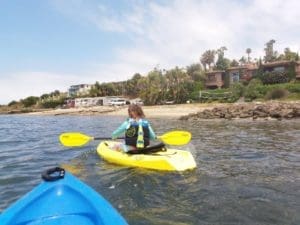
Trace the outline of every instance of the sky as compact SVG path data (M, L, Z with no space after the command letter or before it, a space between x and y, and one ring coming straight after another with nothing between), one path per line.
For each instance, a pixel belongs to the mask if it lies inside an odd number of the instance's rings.
M300 1L296 0L187 0L25 0L0 0L0 104L7 104L13 100L18 101L29 96L38 96L58 90L65 93L71 85L121 81L132 78L135 73L145 75L155 67L168 70L177 66L183 68L194 63L198 63L201 56L206 50L216 49L226 45L225 57L239 60L242 56L246 56L246 48L252 48L251 58L263 57L265 45L271 39L275 40L274 49L280 53L287 47L296 52L300 52Z

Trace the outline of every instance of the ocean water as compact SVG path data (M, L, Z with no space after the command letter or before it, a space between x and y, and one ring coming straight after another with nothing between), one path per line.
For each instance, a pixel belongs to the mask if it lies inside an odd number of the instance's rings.
M256 121L240 120L226 121L218 120L190 122L167 119L151 119L152 126L158 134L177 129L189 130L193 136L192 141L187 145L179 148L191 151L197 163L197 169L181 173L175 172L163 172L134 168L129 168L111 164L104 161L96 154L97 141L93 141L83 147L75 148L66 148L59 143L58 137L62 132L79 131L96 137L107 136L123 121L125 117L89 116L55 116L1 115L0 123L0 212L33 188L41 182L40 175L42 171L54 166L63 166L106 198L126 219L130 224L143 225L150 224L165 225L169 224L184 225L190 224L219 225L230 225L241 224L245 225L290 224L300 224L300 120L274 121Z

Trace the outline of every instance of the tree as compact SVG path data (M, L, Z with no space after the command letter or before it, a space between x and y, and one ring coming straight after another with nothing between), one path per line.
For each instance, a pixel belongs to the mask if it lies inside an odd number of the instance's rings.
M206 61L207 61L205 56L202 54L201 58L200 56L200 61L203 66L203 67L206 72L207 67L206 69Z
M278 52L277 54L277 52L273 50L273 46L276 41L272 39L264 45L266 45L265 51L264 62L271 62L276 60Z
M204 67L206 72L207 65L209 68L209 70L212 66L212 63L213 65L215 61L215 57L216 51L214 50L208 50L206 51L202 54L202 55L200 59L200 61Z
M117 95L117 91L116 84L111 82L109 83L102 83L100 86L100 90L101 96L112 96Z
M288 47L284 49L284 54L282 54L277 58L280 60L298 61L299 57L297 53L296 52L292 52L290 49L290 47L289 49Z
M191 65L186 67L187 74L191 76L192 76L193 73L197 71L201 71L202 69L200 64L198 63L196 64L191 64Z
M248 63L250 63L250 53L252 52L251 48L247 48L246 51L247 55Z
M139 82L142 78L141 74L137 73L135 73L131 79L127 80L126 85L126 91L127 95L134 97L138 97L138 95L141 90L138 85Z
M20 103L14 100L12 101L7 105L10 106L14 106L19 104Z
M138 84L140 87L140 96L143 100L145 104L150 105L156 104L162 101L164 94L165 90L164 85L165 87L165 78L162 74L162 71L157 68L154 68L151 72L150 71L145 79L140 79Z
M100 90L101 86L97 80L94 85L92 87L89 92L89 95L92 97L96 97L101 96L101 92Z
M51 96L48 94L44 94L40 96L40 99L45 100L49 98Z
M21 103L26 107L30 107L36 104L39 99L39 97L34 96L30 96L26 98L22 100L21 99Z
M55 90L55 91L50 93L49 96L51 97L55 97L60 96L60 91L59 90Z
M224 56L224 54L227 49L225 46L223 46L219 48L216 52L219 56L220 55Z
M254 99L262 97L262 95L259 91L259 89L262 85L262 84L261 80L257 79L252 79L249 83L245 90L244 97L249 100L252 101Z
M239 60L239 61L241 65L243 65L247 63L247 61L244 56Z
M228 68L230 64L230 60L225 58L224 56L224 52L228 49L224 46L220 48L216 51L218 55L218 59L216 63L216 69L221 70L226 70Z
M200 64L192 64L189 66L187 66L186 71L188 72L186 72L188 76L190 76L192 80L197 82L198 81L204 82L206 79L206 77L204 71L202 69Z
M177 67L176 68L166 72L166 77L168 88L167 95L167 100L173 100L177 103L182 103L188 100L189 95L189 91L192 91L193 87L189 84L193 83L192 79L189 77L187 73Z
M231 67L235 67L239 66L239 62L237 60L233 59L230 64Z

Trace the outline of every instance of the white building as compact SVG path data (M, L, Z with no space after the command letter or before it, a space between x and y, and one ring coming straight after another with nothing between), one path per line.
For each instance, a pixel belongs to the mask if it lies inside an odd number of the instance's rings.
M99 106L104 105L105 102L106 104L107 99L106 101L105 97L98 97L90 98L92 97L88 97L86 98L75 98L75 99L74 107L84 107Z
M82 107L101 106L109 106L120 105L124 105L126 104L126 100L124 99L123 98L121 104L119 101L121 98L107 96L105 97L92 97L80 98L76 98L72 101L74 101L74 106L72 107ZM117 101L117 102L114 101L118 100Z
M87 84L80 84L78 85L74 85L70 86L70 88L68 90L68 97L73 97L82 95L87 94L88 94L91 89L93 85Z

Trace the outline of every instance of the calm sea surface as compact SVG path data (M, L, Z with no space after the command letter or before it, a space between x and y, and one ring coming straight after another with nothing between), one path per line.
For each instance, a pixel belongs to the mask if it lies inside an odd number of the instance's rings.
M198 166L196 170L182 173L172 172L160 172L135 168L128 168L110 164L102 160L96 153L96 149L98 142L94 141L83 147L77 148L66 148L60 145L58 137L62 132L71 131L80 131L95 137L108 136L123 121L124 117L46 116L12 116L0 116L0 212L41 182L40 175L42 171L54 166L63 166L83 181L100 193L116 207L131 225L144 225L148 224L167 225L185 225L189 224L218 225L253 225L278 224L283 225L300 224L300 120L280 121L208 121L192 122L157 119L151 121L156 133L160 134L175 129L182 129L190 131L193 136L192 141L187 145L180 148L190 150L195 158Z

